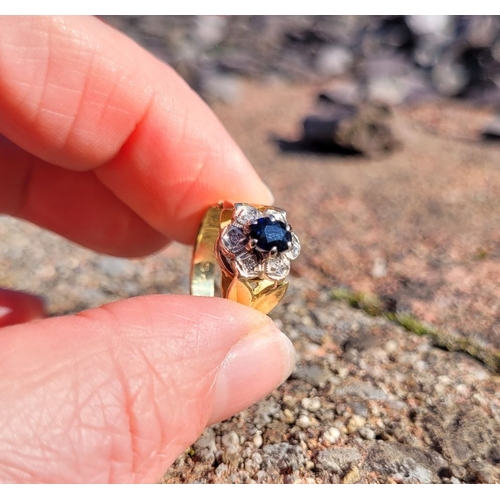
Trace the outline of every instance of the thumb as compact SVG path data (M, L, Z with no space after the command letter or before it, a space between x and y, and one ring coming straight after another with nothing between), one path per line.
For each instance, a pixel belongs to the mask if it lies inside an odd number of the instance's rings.
M210 298L171 296L150 296L125 300L72 316L39 320L2 329L0 339L0 481L51 483L86 482L149 482L158 480L178 455L200 435L206 425L226 418L266 395L289 375L294 361L293 346L267 316L231 301Z

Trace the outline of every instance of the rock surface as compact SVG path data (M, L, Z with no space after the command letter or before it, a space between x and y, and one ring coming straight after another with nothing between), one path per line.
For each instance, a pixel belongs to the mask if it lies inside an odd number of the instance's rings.
M290 291L272 316L293 341L298 353L298 364L291 378L264 400L224 422L213 426L165 472L164 483L500 483L500 376L479 361L478 351L495 357L500 349L500 204L500 150L497 143L481 141L481 134L497 110L444 100L430 103L402 104L395 112L396 127L404 145L388 157L372 158L280 150L271 137L299 138L299 125L324 87L308 83L292 84L273 79L260 84L240 78L234 96L214 104L215 111L275 193L277 205L287 209L289 220L302 241L302 255L293 264ZM187 293L190 249L177 244L147 259L129 261L99 256L31 225L3 216L0 221L0 287L17 288L45 296L50 314L66 314L129 296L154 293ZM184 54L176 66L186 77L198 77L200 48L220 43L222 31L225 40L235 40L251 28L265 34L251 50L237 55L221 52L214 64L248 77L272 69L296 77L308 73L318 47L352 40L359 27L356 20L340 23L326 18L312 27L307 17L293 22L280 18L280 30L272 31L267 18L231 22L209 21L191 33L192 17L176 22L167 33L164 20L114 18L116 23L150 45L156 54ZM418 22L397 18L369 24L364 42L356 49L367 55L410 43L414 36L446 36L462 19ZM428 324L458 349L452 352L436 347L434 336L417 336L390 320L385 313L414 315L423 331ZM356 305L372 314L333 299L337 289L358 293ZM425 48L429 72L443 47L435 38ZM463 31L477 51L484 42L480 35L485 28L470 27ZM466 51L450 60L471 65ZM493 71L496 65L487 58L484 68ZM357 103L358 89L349 98Z
M211 427L166 473L163 482L274 483L494 482L500 482L500 378L468 354L437 349L429 337L417 337L385 318L373 316L332 299L332 287L341 285L370 291L388 290L404 307L414 307L417 315L465 338L473 332L487 346L498 347L500 341L494 326L498 280L493 279L498 260L496 234L486 222L497 219L498 159L500 151L487 143L454 139L457 115L466 126L458 131L472 139L491 118L491 113L449 105L441 108L439 123L426 107L409 108L399 117L406 147L384 160L305 154L284 154L267 138L270 131L289 136L315 93L308 87L269 87L246 83L248 105L216 107L216 111L277 195L277 205L287 208L289 220L301 238L304 253L293 265L290 291L272 316L295 344L299 361L291 378L266 399L226 421ZM26 223L3 216L0 221L0 286L15 287L45 296L51 314L65 314L129 296L151 293L187 293L190 250L177 244L147 259L128 261L100 256ZM372 276L373 258L384 255L386 274ZM481 246L491 249L478 258L474 252ZM451 309L457 289L461 286L460 301ZM310 182L304 183L305 168L309 174Z

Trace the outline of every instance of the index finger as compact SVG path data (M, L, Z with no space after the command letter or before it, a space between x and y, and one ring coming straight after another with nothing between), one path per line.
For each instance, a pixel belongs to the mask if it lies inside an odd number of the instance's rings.
M76 171L93 171L97 179L152 228L169 238L192 244L202 214L207 206L222 199L267 204L273 202L270 193L212 112L175 72L124 36L95 18L7 17L0 20L0 132L28 152L53 165ZM27 187L20 184L19 198ZM37 207L27 208L28 213L36 211Z

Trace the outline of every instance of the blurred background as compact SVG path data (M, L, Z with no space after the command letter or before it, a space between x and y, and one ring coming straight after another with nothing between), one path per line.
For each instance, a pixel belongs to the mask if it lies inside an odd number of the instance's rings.
M103 16L102 20L127 34L159 58L172 65L209 104L276 195L276 205L285 209L304 250L293 264L290 291L272 315L298 349L298 367L291 380L264 402L213 428L179 460L165 478L165 482L500 482L500 440L500 18L495 16ZM133 261L98 255L25 223L4 216L0 220L0 286L22 289L45 296L50 314L65 314L125 297L151 293L187 293L191 249L176 244L149 258Z
M286 208L304 243L304 252L294 272L313 278L318 290L339 289L337 294L354 302L374 301L377 312L409 314L478 344L478 348L500 349L500 204L500 141L500 106L500 18L493 16L175 16L103 17L104 21L129 35L159 58L171 64L205 100L211 105L277 196L277 204Z
M357 97L366 100L379 100L391 105L427 100L440 96L465 98L478 103L498 103L500 79L500 43L498 18L490 16L136 16L109 16L102 19L133 38L156 56L172 65L194 88L205 96L229 102L238 98L238 77L245 77L261 81L322 82L335 77L348 78Z

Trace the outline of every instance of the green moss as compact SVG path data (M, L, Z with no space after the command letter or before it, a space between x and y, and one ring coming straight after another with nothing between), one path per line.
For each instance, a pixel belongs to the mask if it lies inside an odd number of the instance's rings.
M463 352L482 362L491 370L496 373L500 373L500 351L492 351L473 341L465 337L455 335L451 335L424 323L410 313L399 313L389 312L385 310L383 301L377 295L370 293L352 291L344 288L336 288L331 291L331 299L347 302L350 306L360 309L373 316L382 316L399 325L408 331L419 336L426 336L430 338L434 345L447 350Z
M344 288L332 289L331 296L334 300L346 301L351 306L362 310L373 316L378 316L382 314L384 309L383 303L377 295L365 292L354 292Z
M487 249L483 248L478 248L474 254L473 256L473 260L484 260L490 257L490 253Z
M429 335L430 336L434 336L435 332L432 328L426 325L411 314L407 313L386 313L385 316L392 321L398 324L407 330L419 336Z

